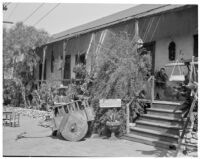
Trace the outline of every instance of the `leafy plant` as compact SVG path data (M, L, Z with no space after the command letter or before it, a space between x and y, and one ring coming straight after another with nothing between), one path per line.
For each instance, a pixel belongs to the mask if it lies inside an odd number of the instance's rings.
M123 121L120 130L120 134L123 134L125 130L125 115L125 106L131 98L136 98L132 105L131 110L135 117L142 113L144 106L136 100L143 89L144 84L150 75L151 65L150 55L146 54L142 54L143 49L138 49L136 37L132 39L125 33L121 33L118 35L114 36L108 45L110 46L110 49L104 49L104 44L102 47L97 59L97 66L93 66L96 68L94 72L90 73L95 76L93 76L92 84L88 88L91 99L91 103L95 109L96 114L96 118L94 122L94 131L103 134L104 130L106 130L105 122L109 120L109 116L106 110L98 108L97 99L107 99L111 98L114 99L118 98L122 99L123 102L121 110L116 110L120 117L120 121Z
M86 75L87 75L86 66L85 65L81 63L82 64L78 64L73 68L73 72L76 74L76 78L79 79L85 79Z
M20 22L15 25L15 26L8 30L6 29L3 30L3 47L4 71L6 71L11 68L13 68L13 79L16 84L17 87L19 87L18 92L22 94L23 100L19 102L23 102L26 107L28 105L27 100L27 98L30 94L34 86L34 79L33 72L34 68L40 59L39 58L36 54L34 50L34 49L43 44L47 42L50 38L47 32L46 32L42 30L38 30L33 27L27 26Z

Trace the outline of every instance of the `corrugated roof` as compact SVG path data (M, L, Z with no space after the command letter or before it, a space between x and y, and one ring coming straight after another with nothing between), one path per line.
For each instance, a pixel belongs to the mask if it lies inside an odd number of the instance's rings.
M118 23L132 19L139 18L156 14L161 13L185 6L186 5L174 5L148 4L142 4L144 5L139 5L119 12L99 19L85 24L81 25L53 35L53 39L50 43L62 40L63 39L72 37L87 33L95 30L104 28Z

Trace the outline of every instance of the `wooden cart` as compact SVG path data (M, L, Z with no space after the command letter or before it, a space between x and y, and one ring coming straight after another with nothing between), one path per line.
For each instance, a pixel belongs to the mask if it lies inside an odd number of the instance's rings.
M94 120L94 112L92 107L88 104L88 100L86 99L80 99L82 100L78 100L66 103L67 102L61 102L63 103L54 102L54 106L52 107L54 112L53 125L53 134L61 134L66 140L73 141L78 141L84 138L87 133L88 129L88 122Z

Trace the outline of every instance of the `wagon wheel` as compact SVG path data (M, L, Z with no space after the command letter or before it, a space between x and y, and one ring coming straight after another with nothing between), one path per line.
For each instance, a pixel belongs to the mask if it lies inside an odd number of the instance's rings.
M72 113L71 113L66 121L66 123L64 127L61 131L61 135L67 140L72 141L78 141L82 139L86 134L88 130L87 118L79 111L77 111Z

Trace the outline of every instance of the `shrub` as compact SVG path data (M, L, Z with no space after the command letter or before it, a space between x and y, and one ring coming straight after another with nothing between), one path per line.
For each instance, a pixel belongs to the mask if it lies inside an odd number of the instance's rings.
M144 106L136 100L140 93L143 89L143 85L150 75L151 65L150 55L144 53L144 49L138 49L135 36L133 40L125 33L121 33L113 37L109 44L110 48L109 50L102 47L97 59L98 66L96 66L97 69L93 72L91 74L95 75L94 79L92 83L88 88L91 99L91 103L95 109L96 114L96 118L94 122L94 131L100 134L104 134L103 132L106 130L105 123L108 119L108 110L104 109L98 108L97 99L115 99L119 98L123 100L122 108L116 111L120 117L119 121L120 120L122 124L120 130L120 134L123 134L125 130L125 106L132 98L136 98L135 99L132 105L132 113L135 113L134 118L136 118L139 114L143 112Z

